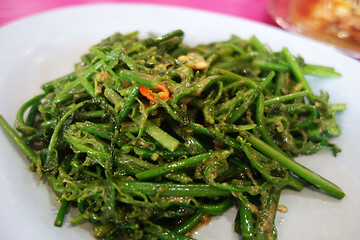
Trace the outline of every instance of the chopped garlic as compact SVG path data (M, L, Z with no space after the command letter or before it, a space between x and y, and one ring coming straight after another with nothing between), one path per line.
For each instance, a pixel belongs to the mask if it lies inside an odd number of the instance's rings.
M288 211L287 207L279 204L277 208L278 211L283 213L287 213Z
M189 53L186 55L182 55L178 57L178 61L183 62L181 61L185 61L185 65L195 70L204 70L208 68L209 66L207 62L205 60L200 54L196 53Z

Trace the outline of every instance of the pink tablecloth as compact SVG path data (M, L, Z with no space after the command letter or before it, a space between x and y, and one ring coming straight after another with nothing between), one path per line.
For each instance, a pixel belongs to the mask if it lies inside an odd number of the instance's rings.
M131 1L115 0L0 0L0 27L15 20L21 19L21 18L44 11L61 7L83 4L114 2L139 3L147 3L164 4L168 5L189 7L223 13L241 17L273 25L276 25L267 12L266 7L266 0L135 0Z

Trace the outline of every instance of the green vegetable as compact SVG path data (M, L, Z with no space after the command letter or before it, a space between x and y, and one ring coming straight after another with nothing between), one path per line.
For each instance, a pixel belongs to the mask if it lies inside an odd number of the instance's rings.
M275 217L281 189L290 188L300 191L305 181L339 199L346 196L339 187L296 162L295 157L304 154L312 154L320 150L331 150L335 155L341 150L329 141L331 137L340 135L340 129L336 122L335 112L345 111L345 104L328 104L329 97L324 91L315 96L304 76L310 74L319 77L335 77L340 76L333 68L308 64L300 57L294 57L286 47L280 52L274 52L254 36L248 41L233 35L228 41L209 43L191 47L182 42L184 34L180 29L160 37L139 39L136 32L125 35L117 33L93 46L75 67L74 72L42 85L43 93L26 102L19 110L16 117L15 130L0 115L0 124L9 137L23 152L30 162L31 169L35 171L49 183L61 204L54 225L61 226L69 208L78 208L80 214L69 220L74 225L87 221L92 222L95 237L99 239L193 239L185 235L200 224L205 215L219 215L234 206L238 211L234 229L245 239L276 239ZM154 92L159 83L169 90L170 98L155 97L157 101L150 101L138 90L143 86Z

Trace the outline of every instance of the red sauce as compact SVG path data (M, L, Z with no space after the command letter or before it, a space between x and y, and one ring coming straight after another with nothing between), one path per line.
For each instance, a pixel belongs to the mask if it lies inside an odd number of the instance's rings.
M296 29L304 34L315 38L338 46L343 49L357 52L357 56L360 56L360 0L293 0L289 8L289 20Z

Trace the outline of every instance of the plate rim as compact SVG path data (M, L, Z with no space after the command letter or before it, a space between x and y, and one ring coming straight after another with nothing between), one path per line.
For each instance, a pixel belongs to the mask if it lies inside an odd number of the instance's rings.
M290 35L294 36L294 35L285 31L281 29L276 28L270 25L265 24L254 21L253 20L245 19L238 17L226 14L219 13L215 13L210 11L204 10L200 10L192 8L184 7L180 7L181 12L183 10L189 10L195 12L203 12L207 14L216 15L247 22L261 26L265 26L267 28L273 28L280 32L286 33L286 35ZM75 9L80 9L84 7L84 5L80 5L75 7L73 6L66 7L58 9L54 9L28 17L26 17L17 21L16 22L16 23L21 22L29 18L38 17L44 17L53 12L66 11L70 9L74 10ZM144 7L144 5L150 5L153 7L157 7L160 5L154 4L129 4L117 3L114 5L119 6L119 5L123 6L124 5L129 6L131 5L132 7L141 5L141 7ZM90 7L88 6L94 7L99 5L108 7L115 4L114 3L110 3L102 4L104 3L100 4L93 4L85 5L85 7ZM356 61L343 54L333 51L333 54L338 54L344 57L348 60L351 61ZM170 8L175 9L173 8L179 9L178 7L169 6L165 6L161 4L161 8ZM296 37L302 40L300 41L303 41L304 37L302 36ZM324 45L320 45L325 49L330 49ZM0 35L1 33L3 28L4 27L0 28ZM311 41L309 42L317 43L310 39L309 39Z

